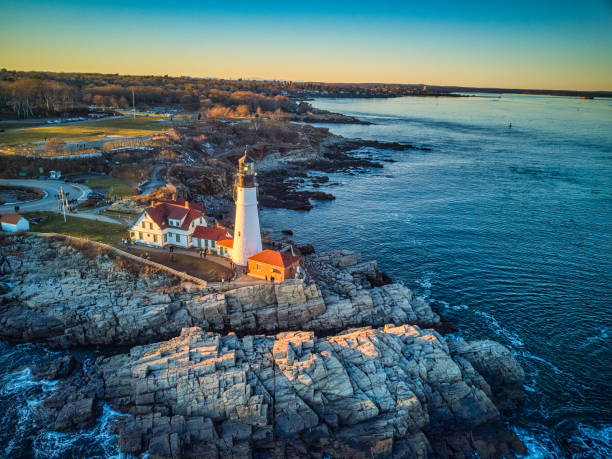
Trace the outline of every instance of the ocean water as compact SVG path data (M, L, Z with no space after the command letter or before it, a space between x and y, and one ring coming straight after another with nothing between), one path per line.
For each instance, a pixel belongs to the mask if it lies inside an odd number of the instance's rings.
M297 241L313 243L318 251L341 248L360 250L366 259L374 259L396 281L404 282L456 323L465 338L494 338L510 348L525 368L528 403L510 422L529 448L531 457L612 457L612 101L538 96L505 95L498 97L362 99L318 99L314 106L372 121L373 125L324 125L335 133L349 137L403 142L429 147L430 151L413 150L398 152L367 149L361 154L396 161L364 174L331 174L328 190L336 196L336 201L319 203L309 213L266 209L260 214L263 230L293 229Z
M36 380L30 368L36 364L48 362L62 356L66 351L53 351L39 345L29 344L21 344L17 345L0 342L0 457L12 458L35 458L39 459L54 458L121 458L118 446L118 436L112 433L111 426L113 421L124 415L113 410L107 405L100 406L100 417L96 425L89 429L67 434L54 432L46 425L38 423L34 416L35 407L39 404L56 389L57 381ZM79 359L85 361L95 358L95 354L91 352L79 353Z

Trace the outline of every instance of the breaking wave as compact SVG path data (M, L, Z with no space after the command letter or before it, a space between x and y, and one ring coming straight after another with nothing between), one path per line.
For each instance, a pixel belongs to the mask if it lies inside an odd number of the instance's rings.
M35 438L33 443L34 457L38 458L63 457L69 456L74 457L100 457L112 459L119 459L126 456L120 453L118 446L118 435L111 432L112 425L118 418L128 416L111 409L108 405L104 404L101 417L94 428L68 434L48 431L43 432Z

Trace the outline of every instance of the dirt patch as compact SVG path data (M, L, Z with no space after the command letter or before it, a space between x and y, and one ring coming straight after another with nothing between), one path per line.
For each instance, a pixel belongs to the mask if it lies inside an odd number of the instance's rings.
M207 259L202 259L182 254L148 251L146 249L134 248L129 251L135 255L144 256L148 252L150 260L164 265L192 276L211 282L218 282L223 279L226 281L233 277L233 271Z

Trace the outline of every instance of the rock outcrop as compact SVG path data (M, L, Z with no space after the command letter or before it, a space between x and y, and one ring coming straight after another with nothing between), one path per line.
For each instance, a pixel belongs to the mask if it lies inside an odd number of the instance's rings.
M3 238L2 245L7 267L0 278L0 282L12 284L12 288L0 290L0 337L20 341L45 341L55 347L68 347L109 344L120 345L142 344L170 338L179 334L183 327L198 326L209 331L247 333L275 333L280 331L301 329L327 333L353 326L409 323L429 327L439 323L439 318L422 299L414 297L409 289L400 284L376 285L380 275L374 262L362 263L359 255L349 251L307 256L309 272L316 273L310 281L293 280L279 284L258 284L221 292L210 288L199 288L160 272L143 273L137 269L126 269L125 262L118 257L95 253L86 254L58 240L31 235L16 235Z
M135 455L147 451L151 457L471 457L509 457L524 451L520 440L503 424L502 412L515 409L523 399L523 371L508 349L492 341L469 342L458 338L445 338L435 330L441 320L426 303L401 284L390 284L374 262L362 261L358 253L343 251L307 255L303 263L308 278L276 284L259 284L221 291L200 287L143 264L87 247L78 250L60 238L47 238L30 234L0 236L0 338L24 341L42 341L51 346L65 348L95 345L140 345L82 366L65 356L32 372L40 378L60 379L48 397L36 407L36 422L62 432L90 427L99 416L102 402L128 415L115 424L121 451Z
M92 400L108 402L113 408L132 414L118 425L121 450L134 455L147 450L152 457L215 457L220 456L309 457L404 457L459 456L467 451L481 451L484 457L512 450L513 434L506 432L505 440L479 444L474 433L495 424L497 432L504 431L496 423L501 415L491 398L491 381L479 373L466 357L455 360L445 340L436 332L409 325L379 329L359 328L326 338L317 338L311 331L286 332L273 336L248 336L241 338L232 333L224 336L197 328L184 328L179 337L166 342L132 348L129 353L99 358L86 374L80 372L63 381L57 391L40 406L39 415L60 430L73 428L92 415ZM488 368L517 366L511 354L484 354L476 352L479 357L475 361ZM478 350L488 344L464 343Z

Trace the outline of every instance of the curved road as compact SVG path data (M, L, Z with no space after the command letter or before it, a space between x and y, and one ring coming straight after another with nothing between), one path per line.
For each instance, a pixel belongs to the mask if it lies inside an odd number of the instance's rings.
M69 193L68 199L76 199L79 203L86 200L87 196L92 190L85 185L81 184L67 183L62 181L52 180L9 179L1 179L0 185L11 185L37 188L41 189L45 192L45 196L41 199L36 201L28 202L7 203L0 206L0 213L10 212L14 212L14 206L18 204L20 212L43 211L60 212L56 195L60 193L60 188ZM84 218L112 223L122 223L114 219L108 217L87 212L78 212L80 213L70 214L71 216Z

